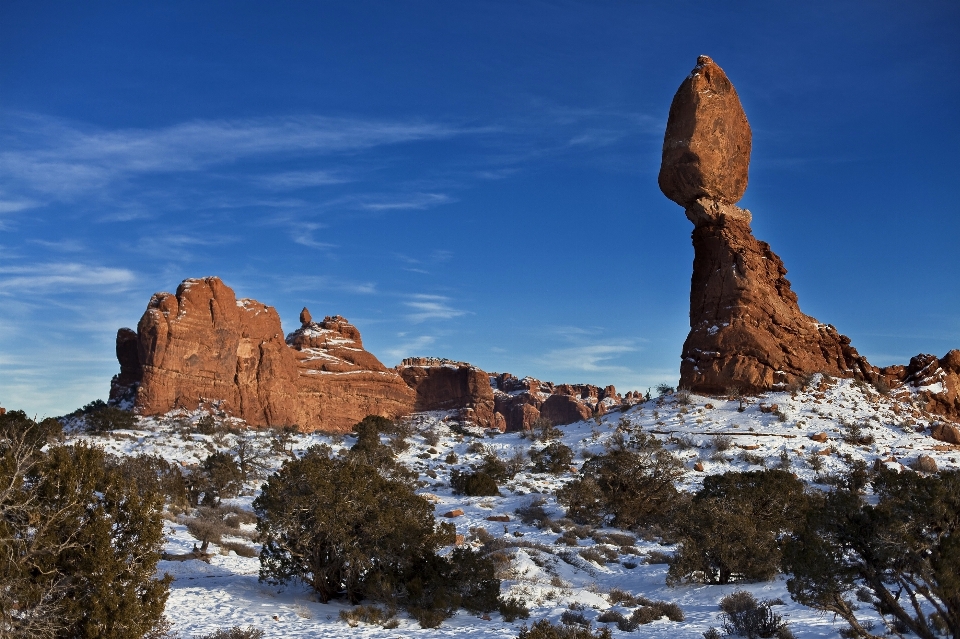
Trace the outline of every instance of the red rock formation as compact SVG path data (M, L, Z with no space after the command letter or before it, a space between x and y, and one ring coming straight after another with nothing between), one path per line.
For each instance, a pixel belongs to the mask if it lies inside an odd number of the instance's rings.
M495 428L502 431L506 429L506 423L503 416L495 411L494 395L489 374L467 363L433 358L407 358L396 368L404 380L416 393L415 411L460 410L462 418L485 428Z
M747 186L749 161L752 141L750 128L735 89L721 68L706 56L700 56L695 67L681 85L672 101L663 146L663 158L658 180L661 189L666 196L686 208L702 197L722 203L734 203L740 200Z
M221 410L244 419L252 425L296 424L296 361L285 344L277 310L252 300L237 300L233 291L217 277L185 280L178 288L176 295L158 293L154 295L138 325L138 351L144 374L136 398L136 409L143 414L161 414L175 408L195 409L205 400L216 400Z
M734 206L746 188L752 134L735 90L721 68L703 55L690 75L681 85L670 108L659 181L664 194L685 207L687 217L694 223L693 240L695 255L691 289L690 332L683 346L680 387L704 393L721 393L733 385L754 392L789 385L816 371L838 376L871 378L872 368L834 328L802 313L786 278L783 263L767 244L754 238L750 228L751 213Z
M567 424L589 419L593 414L593 409L569 395L552 394L542 404L539 409L541 417L547 419L555 425Z
M154 295L138 326L137 341L143 372L135 404L136 411L146 415L161 414L176 408L194 409L206 402L214 402L223 411L256 426L298 425L303 430L347 431L369 413L395 417L411 412L415 394L394 371L387 370L375 357L363 350L358 330L341 317L328 318L316 325L306 312L304 325L285 340L276 310L253 300L236 300L234 292L216 277L183 281L175 295L160 293ZM123 334L125 345L131 336Z
M296 359L299 375L296 382L298 423L303 429L346 432L366 416L372 414L395 418L408 414L414 410L416 394L393 369L388 369L373 355L364 349L359 330L341 316L325 317L322 322L314 323L306 307L301 313L302 327L285 338Z
M126 403L132 404L136 396L136 392L143 375L143 370L139 360L137 333L129 328L122 328L118 330L116 341L116 355L120 365L120 373L112 377L109 398L109 402L114 405Z
M746 188L752 135L736 91L722 70L706 56L701 56L691 74L682 84L672 101L664 141L659 184L666 197L682 205L695 227L692 236L695 252L690 299L690 332L683 346L679 386L701 393L719 394L734 386L749 393L787 387L816 372L876 382L882 379L892 385L909 384L928 411L960 418L960 351L951 351L942 360L930 355L916 356L907 367L876 368L858 353L846 336L800 311L796 294L791 289L782 260L751 233L751 213L735 206Z

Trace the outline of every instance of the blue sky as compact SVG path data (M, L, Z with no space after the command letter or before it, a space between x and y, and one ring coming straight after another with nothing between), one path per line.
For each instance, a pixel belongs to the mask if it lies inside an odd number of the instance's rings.
M153 291L174 290L183 278L217 274L239 293L277 307L289 332L304 304L317 316L340 313L358 325L368 348L390 366L405 356L432 355L469 361L484 368L563 382L615 383L621 391L675 381L688 321L691 224L656 186L663 130L671 97L700 54L711 55L736 85L755 134L750 184L741 205L754 213L754 231L784 259L803 311L840 328L875 365L905 362L914 354L960 348L960 282L958 278L960 105L960 6L955 2L248 2L80 3L4 0L0 5L0 404L42 415L58 415L105 394L117 366L112 345L117 327L135 325Z

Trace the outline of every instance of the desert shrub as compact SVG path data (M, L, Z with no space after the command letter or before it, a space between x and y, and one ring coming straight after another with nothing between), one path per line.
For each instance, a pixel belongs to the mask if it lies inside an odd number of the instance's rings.
M842 486L823 496L785 546L785 569L793 574L786 584L792 598L801 604L838 615L847 621L854 636L863 636L863 625L857 614L859 605L849 598L860 584L868 591L861 594L890 627L899 629L900 634L911 632L924 639L934 639L938 633L931 628L931 614L936 612L948 635L960 637L960 472L953 470L930 476L892 471L882 468L872 478L873 497L870 502L857 490Z
M108 431L134 428L136 424L136 419L133 413L107 404L101 400L95 400L73 414L79 414L83 416L87 431L93 433L103 433Z
M724 584L740 580L762 580L772 578L780 568L781 553L778 542L782 534L794 530L802 521L809 503L802 481L780 469L708 476L694 498L677 509L672 524L680 545L668 571L668 583L695 582Z
M558 501L567 506L567 516L579 523L601 524L608 521L617 528L632 528L642 525L655 525L665 521L678 496L674 483L684 472L682 461L663 448L661 442L652 436L640 433L628 441L623 440L607 453L593 457L584 463L577 479L558 491Z
M242 435L237 438L231 451L236 460L241 477L241 482L245 483L252 479L259 479L266 475L269 469L267 450L260 443L256 436Z
M528 629L526 626L522 627L516 639L612 639L612 634L608 628L601 628L594 632L587 628L575 625L562 625L553 624L545 619L541 619Z
M486 474L496 482L502 482L512 477L510 473L506 462L500 458L495 454L491 452L486 452L483 457L483 460L477 470L482 473Z
M853 445L870 445L876 440L872 434L864 432L864 425L860 423L855 422L846 425L842 437L844 442Z
M533 471L543 473L559 474L568 471L573 461L573 451L567 446L559 442L552 442L543 448L535 451L531 449L530 454L533 465Z
M608 600L613 604L622 605L626 607L631 607L635 606L637 602L635 597L631 594L618 588L613 587L608 594Z
M514 596L499 599L498 610L504 621L509 623L514 621L519 618L524 619L529 618L530 612L525 602L521 599Z
M224 428L222 423L217 421L213 415L205 414L200 417L194 427L194 431L200 434L207 435L215 435L221 433Z
M228 629L219 629L212 633L196 637L196 639L262 639L264 636L264 631L253 627L241 628L243 627L235 626Z
M554 426L548 418L540 417L532 422L529 429L533 436L540 441L546 441L562 436L562 431Z
M450 485L454 493L470 496L498 496L500 493L496 481L489 475L483 472L465 473L455 469L451 473Z
M353 458L330 458L328 450L314 448L299 459L287 461L279 471L268 479L253 507L259 518L257 526L262 540L260 579L273 583L300 580L312 588L323 603L343 594L354 604L365 598L402 604L425 627L431 627L460 607L482 611L496 609L500 581L494 577L493 561L458 547L446 558L436 554L441 546L451 544L456 530L451 524L435 524L432 504L414 493L411 484L383 476L373 467Z
M205 480L204 493L204 504L209 505L218 505L223 497L233 497L237 495L242 485L242 473L235 459L231 454L224 452L213 452L201 464L201 471Z
M222 550L235 552L238 556L242 557L251 558L259 555L254 547L242 542L236 542L228 541L226 542L221 542L220 546Z
M389 621L395 617L396 611L372 605L360 605L350 610L341 610L338 615L339 619L352 627L356 627L359 623L363 623L373 625L385 626Z
M448 453L444 459L444 463L451 465L455 464L460 460L455 452L451 451L452 452Z
M422 434L424 440L427 445L432 447L438 445L441 438L439 433L435 430L431 428L431 429L424 431Z
M685 616L679 605L675 603L662 601L655 601L648 603L635 611L631 616L631 621L641 625L647 624L665 617L674 622L684 622Z
M546 502L541 496L533 499L527 504L516 509L515 512L523 523L527 525L536 525L541 528L548 527L552 521L544 507Z
M178 465L173 464L158 455L149 455L141 454L134 457L129 456L117 457L111 456L107 458L107 464L116 469L126 481L137 484L142 489L162 495L171 507L182 510L187 508L189 503L186 480Z
M714 435L713 440L713 449L719 453L729 450L733 447L733 438L728 435Z
M0 437L0 573L4 578L0 596L0 626L4 637L100 637L114 639L142 637L161 628L171 577L156 578L156 567L164 540L161 515L162 497L124 477L100 449L83 444L53 447L44 453L22 439Z
M382 443L381 436L395 434L398 428L395 422L384 417L376 415L369 415L353 426L358 440L349 451L349 456L357 462L371 466L391 476L411 478L412 474L395 459L395 449Z
M721 600L720 605L722 612L720 616L722 627L728 635L737 635L750 639L767 638L789 639L793 636L781 616L772 610L773 601L763 600L758 600L750 593L742 591L735 591Z
M665 383L661 383L656 386L656 390L659 397L664 397L671 394L675 392L675 388Z
M188 519L186 523L186 528L191 535L201 542L200 552L207 552L209 543L220 544L222 540L222 536L230 532L229 528L217 514L214 509L200 508L201 516L194 518Z
M564 625L577 625L589 628L591 623L585 616L582 611L566 610L561 615L560 622Z
M0 439L9 440L16 440L26 444L31 447L40 448L44 445L62 439L63 427L60 421L54 418L47 418L38 422L28 417L23 410L10 410L0 416Z

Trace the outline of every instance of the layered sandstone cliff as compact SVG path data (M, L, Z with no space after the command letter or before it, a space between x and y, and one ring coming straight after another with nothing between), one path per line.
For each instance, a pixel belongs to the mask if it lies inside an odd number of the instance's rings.
M409 358L396 368L388 368L364 348L359 330L342 316L329 316L316 323L306 307L300 314L301 327L284 337L278 312L273 308L251 299L237 299L233 290L216 277L184 280L175 293L155 293L135 331L124 327L117 332L116 354L122 371L112 379L110 397L113 404L130 405L141 415L159 415L175 409L213 408L257 426L298 426L301 430L347 431L368 414L397 418L418 411L454 411L459 419L485 428L521 430L543 416L558 425L585 419L620 400L612 386L605 389L582 385L560 385L487 373L467 363L430 358Z

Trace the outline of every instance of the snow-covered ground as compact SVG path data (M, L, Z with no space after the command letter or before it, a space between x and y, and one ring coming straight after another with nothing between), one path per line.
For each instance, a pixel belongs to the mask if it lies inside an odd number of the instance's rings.
M563 518L563 508L556 503L555 490L576 476L573 472L558 476L524 471L502 486L500 497L453 496L448 484L451 470L479 462L485 450L506 458L544 444L520 437L517 433L465 435L454 430L451 414L427 413L413 416L416 433L399 459L419 474L425 485L418 491L434 502L437 519L453 522L469 544L484 534L502 538L512 561L502 574L504 594L522 597L531 609L529 624L544 617L556 622L565 611L576 609L598 626L595 618L610 607L629 615L631 609L610 603L608 593L615 588L652 599L678 603L686 618L680 623L662 619L625 634L610 624L614 636L697 637L718 623L718 600L738 588L764 599L782 598L784 605L775 607L798 638L838 637L844 623L793 603L786 590L784 577L768 582L728 586L665 586L667 565L659 562L675 548L637 538L633 544L602 545L591 539L581 539L576 549L557 541L560 533L523 524L514 511L540 499L553 520ZM839 380L801 391L772 393L746 399L745 410L738 412L739 402L721 398L668 395L603 417L561 427L561 441L575 451L574 466L581 465L584 452L603 453L605 442L619 429L641 429L658 437L686 463L682 489L696 491L706 474L771 467L786 467L812 485L848 468L856 459L908 470L920 454L932 456L940 469L959 467L960 448L943 444L923 433L938 419L913 407L907 394L889 398L850 380ZM165 613L185 638L236 625L261 628L267 637L446 637L516 637L523 620L507 623L495 612L485 619L461 612L435 629L426 630L401 613L398 627L389 629L363 624L352 628L338 618L346 603L319 604L307 589L294 585L280 588L258 582L259 559L242 557L213 546L211 561L161 561L158 570L175 576ZM71 439L88 439L119 455L155 454L188 467L197 464L214 450L230 450L237 435L184 435L186 422L196 421L199 415L173 414L160 418L141 418L138 430L118 431L103 436L73 435ZM197 541L173 518L165 523L168 553L188 553ZM294 454L324 442L336 450L353 445L351 436L297 435L293 442ZM259 483L251 482L241 497L225 501L249 510ZM592 547L616 559L600 564L584 559L577 553ZM850 425L861 425L860 444L844 442ZM224 537L224 541L249 542L252 526L244 526L248 539ZM460 508L464 515L445 520L444 513ZM487 520L500 514L510 517L508 522ZM445 461L452 451L458 459L453 465ZM271 463L277 468L283 458L274 456ZM827 441L810 439L824 433Z

